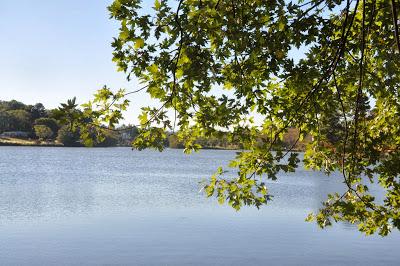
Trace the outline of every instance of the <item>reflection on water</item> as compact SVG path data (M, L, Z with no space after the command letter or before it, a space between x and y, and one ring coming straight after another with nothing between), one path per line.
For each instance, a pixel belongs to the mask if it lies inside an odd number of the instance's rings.
M206 199L199 191L199 182L213 173L219 165L225 165L235 154L231 151L214 151L208 150L189 156L183 155L181 150L168 150L162 153L152 151L136 152L127 148L89 149L0 147L0 245L0 264L112 264L225 264L270 264L317 265L322 264L341 265L395 265L400 258L397 250L400 238L398 231L386 238L361 236L351 224L339 224L328 230L321 231L315 225L303 222L307 213L318 208L328 193L342 191L344 186L339 175L326 176L320 173L299 170L296 174L281 175L277 182L268 181L269 188L275 199L260 210L246 208L238 213L225 206L218 206L214 199Z

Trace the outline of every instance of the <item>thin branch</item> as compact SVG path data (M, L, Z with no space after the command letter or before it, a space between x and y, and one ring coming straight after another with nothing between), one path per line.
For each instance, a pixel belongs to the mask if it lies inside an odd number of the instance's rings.
M336 88L339 102L340 102L341 107L344 120L345 124L345 136L343 141L343 145L342 164L342 174L346 184L349 187L351 187L347 179L345 170L346 158L346 148L348 137L348 126L346 114L344 104L341 95L341 91L337 83L335 72L334 71L333 76L334 84Z
M356 152L357 152L357 140L359 121L360 104L362 93L363 88L364 66L365 44L365 2L363 2L362 17L362 27L361 32L362 30L361 51L361 58L359 64L359 84L357 92L356 103L355 113L354 118L354 124L353 145L353 152L352 156L353 166L352 170L351 175L354 175L355 165L354 161ZM355 9L356 13L357 9Z
M219 5L221 1L222 0L218 0L214 8L214 9L218 9Z
M129 95L137 93L149 87L149 85L145 85L147 86L143 86L142 88L132 91L128 92L124 94L124 97Z
M299 132L298 136L296 140L286 152L282 157L283 158L285 158L288 154L288 153L292 152L295 147L299 141L301 136L301 128L299 128Z
M391 0L392 13L393 19L394 30L395 38L397 46L398 51L400 54L400 40L399 33L398 20L398 16L396 7L396 3L395 0Z

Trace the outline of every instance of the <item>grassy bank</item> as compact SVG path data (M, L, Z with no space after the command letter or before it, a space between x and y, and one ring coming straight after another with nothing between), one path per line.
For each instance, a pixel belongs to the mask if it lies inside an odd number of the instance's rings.
M62 144L52 141L43 141L28 139L15 138L7 137L0 137L0 146L41 146L54 147L63 146Z

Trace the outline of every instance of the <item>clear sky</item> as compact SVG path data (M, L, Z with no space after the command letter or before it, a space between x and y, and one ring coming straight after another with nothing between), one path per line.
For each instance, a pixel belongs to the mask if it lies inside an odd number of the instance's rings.
M79 103L83 103L92 98L93 93L105 84L114 89L125 88L130 92L140 87L136 80L126 81L125 74L116 71L116 67L112 61L112 50L111 46L112 38L118 34L118 23L109 19L107 7L113 0L0 0L0 100L9 100L14 99L29 104L42 103L48 108L55 108L62 102L76 96ZM140 94L136 94L131 99L131 107L125 117L125 122L136 122L140 107L157 104L150 100L144 91ZM154 0L144 0L146 11L150 11L150 7L154 4ZM297 58L301 53L294 51L292 57Z
M111 45L112 37L117 36L118 24L110 19L106 8L113 0L0 0L0 100L8 100L15 99L30 105L41 101L47 108L53 108L75 95L80 103L89 100L94 92L106 84L110 87L116 89L122 87L132 91L140 85L134 80L128 83L124 74L116 71L116 67L112 61L112 50ZM146 94L141 94L132 99L132 105L137 107L130 109L130 121L137 116L138 103L142 106L150 102Z

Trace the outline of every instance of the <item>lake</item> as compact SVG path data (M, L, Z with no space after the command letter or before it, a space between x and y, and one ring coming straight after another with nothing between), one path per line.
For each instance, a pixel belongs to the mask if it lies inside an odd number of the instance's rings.
M207 199L200 191L199 182L213 174L218 166L227 164L235 155L234 151L205 150L188 156L183 154L182 150L167 150L162 153L154 151L133 151L128 148L51 148L29 147L0 147L0 265L268 265L400 265L400 235L398 230L387 237L361 235L353 224L339 223L326 230L319 229L316 224L303 221L309 212L317 209L327 193L344 189L339 175L326 176L321 173L300 170L295 174L282 174L278 181L267 181L270 192L274 195L273 201L259 210L252 208L244 208L238 212L227 206L218 205L215 198Z

